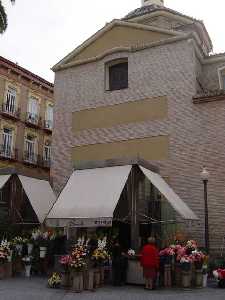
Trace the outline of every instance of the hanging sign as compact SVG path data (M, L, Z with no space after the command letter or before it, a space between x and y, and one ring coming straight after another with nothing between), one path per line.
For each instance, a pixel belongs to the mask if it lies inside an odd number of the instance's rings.
M78 227L82 228L87 227L111 227L112 225L112 218L106 218L102 217L104 218L86 218L74 219L70 221L68 221L68 227L74 227L78 228Z

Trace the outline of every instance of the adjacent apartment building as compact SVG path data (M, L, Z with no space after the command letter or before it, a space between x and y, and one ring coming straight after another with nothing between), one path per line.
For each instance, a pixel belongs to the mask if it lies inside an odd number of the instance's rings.
M0 56L0 175L12 175L6 182L1 182L0 216L9 217L13 217L16 221L20 215L18 205L22 189L16 177L15 179L16 185L19 189L13 188L13 175L22 175L31 178L36 178L49 181L50 177L51 154L53 119L53 108L54 104L53 91L53 84L49 82L16 64ZM9 212L12 202L18 212L16 217L15 208L13 214ZM22 216L20 220L22 223ZM12 194L14 195L12 200Z
M204 245L204 207L203 186L200 175L203 166L207 167L210 173L208 186L210 246L212 251L219 251L223 242L225 223L225 106L225 54L212 54L213 47L211 39L203 22L192 17L165 7L163 0L142 0L142 6L131 12L121 20L114 20L106 25L76 49L54 66L55 75L55 98L52 176L55 190L58 194L64 187L74 168L82 162L89 161L108 160L116 158L137 156L146 160L158 168L161 174L180 197L199 216L199 221L185 226L189 236L197 239L200 245Z

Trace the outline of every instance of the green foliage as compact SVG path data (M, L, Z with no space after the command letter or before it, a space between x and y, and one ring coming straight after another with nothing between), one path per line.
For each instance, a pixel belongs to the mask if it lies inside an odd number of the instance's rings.
M6 29L8 25L7 19L7 15L4 7L1 0L0 1L0 33L3 33ZM15 2L15 0L10 0L13 5Z

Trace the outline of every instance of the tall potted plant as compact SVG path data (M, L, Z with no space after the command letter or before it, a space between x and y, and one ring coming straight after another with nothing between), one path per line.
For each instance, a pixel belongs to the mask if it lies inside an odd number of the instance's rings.
M87 255L87 254L86 250L84 246L76 246L72 251L70 265L69 265L72 275L73 279L73 283L72 287L75 292L80 292L82 291L84 286L83 277L83 273L84 269L86 266L87 265L85 260Z

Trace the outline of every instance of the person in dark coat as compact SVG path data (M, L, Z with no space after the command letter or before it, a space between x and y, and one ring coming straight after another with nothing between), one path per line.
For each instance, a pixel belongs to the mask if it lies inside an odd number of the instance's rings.
M113 285L116 286L120 286L126 283L127 262L127 259L125 255L122 250L122 248L118 240L116 240L113 245L112 248L112 277Z

